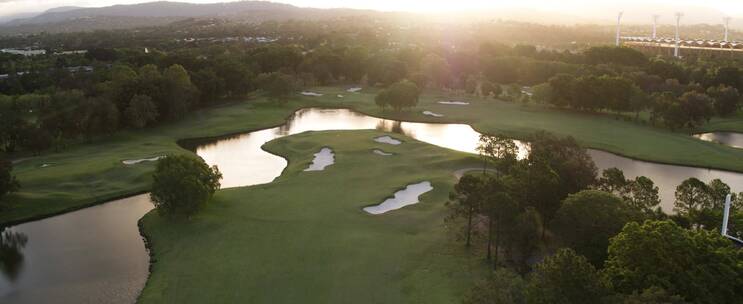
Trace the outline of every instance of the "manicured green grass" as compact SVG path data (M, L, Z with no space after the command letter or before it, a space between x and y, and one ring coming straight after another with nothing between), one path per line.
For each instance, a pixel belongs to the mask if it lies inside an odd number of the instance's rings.
M302 107L347 107L375 116L425 122L453 122L470 124L479 131L523 139L538 130L547 130L556 134L573 136L583 145L639 159L659 162L729 170L743 172L743 151L695 139L683 133L674 133L664 129L617 119L609 115L590 114L561 111L538 105L525 106L520 104L460 97L450 98L472 102L470 106L439 105L437 101L451 99L438 93L426 93L417 108L407 112L397 113L378 109L373 102L375 90L366 90L362 93L348 93L343 88L327 87L313 90L327 94L322 97L295 97L285 106L278 106L261 98L245 102L230 104L193 113L175 123L169 123L156 128L139 131L124 131L106 140L71 147L59 153L50 153L21 162L15 166L15 171L23 186L21 191L8 197L0 214L0 224L18 222L76 209L122 196L148 190L153 163L146 163L130 166L122 165L121 160L143 158L172 153L189 153L175 143L181 139L217 136L259 129L282 124L287 116ZM743 126L743 117L715 119L706 128L726 129L730 126ZM443 119L423 115L424 109L443 114ZM52 164L45 168L39 168L43 164Z
M396 135L405 142L399 147L377 143L372 139L383 134L375 131L331 131L304 133L276 140L266 145L267 150L289 159L289 166L275 182L266 185L220 190L206 208L190 220L169 220L151 212L142 219L143 232L148 236L155 261L150 278L140 297L140 303L456 303L486 268L482 263L482 257L469 254L460 243L455 243L444 222L448 193L456 181L452 173L456 169L475 166L479 163L476 157L440 148ZM435 189L421 196L421 203L376 216L365 213L362 207L379 203L406 185L429 180ZM304 172L316 152L327 146L334 150L336 163L319 172ZM386 157L371 153L376 147L396 154Z

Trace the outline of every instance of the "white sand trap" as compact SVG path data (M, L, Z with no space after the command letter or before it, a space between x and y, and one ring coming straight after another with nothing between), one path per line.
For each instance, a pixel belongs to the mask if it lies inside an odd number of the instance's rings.
M155 157L142 159L130 160L126 160L122 161L123 164L128 165L133 165L144 162L153 162L165 157L166 156L159 156Z
M45 168L51 166L51 164L46 163L44 164L43 164L39 167L41 168Z
M395 193L393 198L389 198L380 204L375 206L371 206L363 208L365 212L376 215L399 209L409 205L415 204L419 202L419 196L434 189L429 181L425 181L420 183L408 185L405 189Z
M381 143L389 144L394 145L400 145L402 142L389 136L382 136L374 139L374 141Z
M436 113L429 111L423 111L422 113L425 115L436 117L442 117L445 115Z
M445 105L467 105L471 104L469 102L455 101L440 101L437 103Z
M340 98L344 98L344 95L338 94L337 97Z
M335 163L333 151L329 148L324 148L314 155L313 163L306 169L303 171L323 171L326 167L331 165Z
M324 95L319 93L308 91L304 91L300 93L301 95L308 96L319 97Z
M391 156L395 154L391 153L385 152L379 149L374 149L373 152L375 154L383 156Z
M347 89L347 92L355 93L360 91L364 88L358 87L355 87Z

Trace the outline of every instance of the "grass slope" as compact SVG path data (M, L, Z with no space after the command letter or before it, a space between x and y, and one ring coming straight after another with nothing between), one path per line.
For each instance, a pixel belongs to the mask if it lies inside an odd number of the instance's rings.
M452 174L455 169L474 166L478 163L475 157L404 138L405 144L394 146L376 143L373 138L384 133L374 131L307 132L267 143L266 149L289 159L289 166L277 180L270 184L219 191L207 208L190 220L167 220L150 211L142 220L143 233L148 236L155 261L150 278L140 297L142 303L455 303L484 268L478 258L466 253L463 247L452 242L444 227L445 203L455 180ZM361 210L365 206L379 203L406 185L426 180L432 182L434 190L421 196L421 203L377 216L367 214ZM336 163L319 172L303 172L317 151L326 146L332 148L336 155ZM383 148L397 155L385 157L372 153L373 148Z
M287 116L302 107L347 107L375 116L426 122L454 122L471 124L481 132L503 134L515 138L523 138L537 130L546 130L562 135L572 135L584 145L639 159L667 163L724 169L743 172L743 151L695 139L685 134L616 119L605 115L595 115L560 111L537 105L528 106L491 100L458 98L472 102L469 106L439 105L437 101L449 99L438 94L430 93L423 96L418 107L410 112L397 113L380 111L373 103L375 89L361 93L349 93L340 88L328 87L314 90L326 94L321 97L297 97L281 108L261 98L246 102L230 104L193 113L177 122L141 131L125 131L103 141L71 147L59 153L50 153L15 164L15 171L23 186L21 191L8 197L0 214L0 225L25 221L88 206L122 196L148 190L153 163L146 163L130 166L122 165L121 160L145 158L170 153L190 153L175 144L180 139L216 136L259 129L282 124ZM743 125L743 117L712 121L711 125L721 127ZM444 114L443 119L423 115L424 110ZM41 164L53 164L41 169Z

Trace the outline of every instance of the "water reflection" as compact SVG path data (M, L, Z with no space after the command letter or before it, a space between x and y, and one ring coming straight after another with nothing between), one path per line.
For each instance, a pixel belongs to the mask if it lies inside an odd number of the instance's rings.
M0 303L134 303L148 276L149 257L139 232L137 221L153 207L147 195L141 195L123 199L42 220L11 227L12 233L16 234L14 242L19 243L19 235L24 235L27 242L22 250L18 250L19 255L10 250L10 275L0 276ZM5 265L5 251L3 250L3 264Z
M28 241L27 235L9 229L0 230L0 271L9 282L15 282L22 269L24 260L23 249Z
M743 148L743 133L725 132L715 132L713 133L709 133L695 134L694 137L698 138L705 141L713 142L723 144L731 147L738 148Z
M308 131L374 129L402 134L424 142L459 151L474 153L481 135L468 125L462 124L441 124L402 122L371 117L345 109L304 109L295 113L284 126L240 135L198 147L195 152L202 157L211 165L218 165L224 176L223 187L233 187L268 183L280 175L286 165L286 161L282 158L263 151L260 147L268 141L281 137ZM635 160L596 150L588 150L600 170L615 167L622 169L628 179L643 175L652 179L660 189L661 205L665 211L672 212L675 188L686 178L695 177L705 181L719 178L730 185L735 190L740 189L739 185L743 185L743 174L724 171L659 164ZM526 156L527 150L525 144L517 141L522 159Z

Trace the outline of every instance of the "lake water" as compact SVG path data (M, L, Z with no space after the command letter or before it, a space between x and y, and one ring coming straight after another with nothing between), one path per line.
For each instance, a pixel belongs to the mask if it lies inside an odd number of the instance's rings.
M737 148L743 148L743 133L725 132L712 132L714 133L709 133L695 134L694 136L702 140L718 143Z
M3 255L2 265L11 265L10 270L0 274L0 303L133 303L146 280L149 259L137 227L137 221L153 207L147 195L140 195L69 213L12 227L11 231L27 238L26 245L18 249L17 255ZM455 150L474 153L480 134L465 124L435 124L400 122L371 117L348 110L305 109L297 112L283 126L230 137L197 147L195 152L211 165L217 165L224 176L222 183L224 188L268 183L280 175L286 165L285 159L261 150L262 145L276 138L308 131L374 129L403 134L424 142ZM599 169L614 167L622 168L629 179L642 174L650 178L660 187L663 210L671 212L675 187L685 179L693 176L705 181L719 178L738 190L743 183L743 174L714 170L658 164L633 160L601 151L589 150ZM524 145L520 143L521 157L525 156Z

